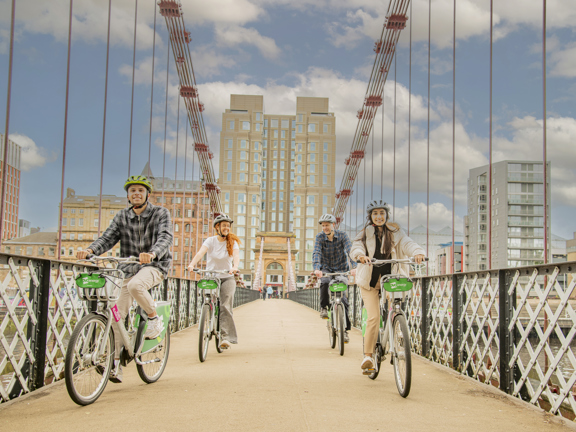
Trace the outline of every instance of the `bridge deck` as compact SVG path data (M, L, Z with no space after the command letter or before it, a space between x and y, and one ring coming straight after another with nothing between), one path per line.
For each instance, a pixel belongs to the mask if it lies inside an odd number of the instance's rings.
M69 398L64 385L60 383L0 406L0 431L53 430L87 430L104 427L108 430L144 430L270 431L371 431L396 429L402 431L428 431L467 430L550 431L573 430L550 415L508 398L501 393L420 358L414 358L412 392L406 400L398 395L393 379L392 368L387 361L376 381L372 381L360 373L362 339L359 331L353 330L344 357L329 348L325 325L315 311L287 300L258 300L234 310L241 343L218 355L212 342L205 364L199 362L197 352L197 326L173 335L169 362L163 376L156 384L146 385L139 378L132 364L124 370L124 384L109 383L104 393L95 404L85 407L76 406Z

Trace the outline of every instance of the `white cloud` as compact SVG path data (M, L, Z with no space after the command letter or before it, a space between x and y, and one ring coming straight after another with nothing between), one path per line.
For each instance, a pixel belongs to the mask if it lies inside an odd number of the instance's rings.
M431 203L429 207L429 227L433 230L440 230L451 224L452 218L452 209L447 208L443 203ZM427 226L427 208L426 203L417 202L410 206L410 227L413 228L420 225ZM398 207L394 209L394 215L395 221L399 223L403 228L407 228L408 216L408 206ZM455 220L454 222L456 231L461 231L463 226L463 218L455 214Z
M21 147L21 158L20 162L22 171L29 171L44 166L46 162L49 162L54 160L56 156L54 153L48 153L43 147L38 147L34 141L27 136L19 134L10 134L9 139L17 144Z
M576 77L576 42L572 42L557 50L550 54L550 65L551 67L550 76L560 76L570 78Z
M215 30L216 32L216 42L223 46L254 45L261 53L265 58L274 59L278 57L281 51L278 47L273 39L269 37L263 36L255 29L251 28L246 28L235 25L217 25Z
M551 163L551 192L554 205L564 205L573 206L576 201L576 168L573 167L576 160L576 119L563 117L548 118L547 125L547 158ZM495 137L493 141L494 147L494 161L505 160L543 160L543 120L528 116L521 118L515 118L509 125L512 136L510 139L499 137Z

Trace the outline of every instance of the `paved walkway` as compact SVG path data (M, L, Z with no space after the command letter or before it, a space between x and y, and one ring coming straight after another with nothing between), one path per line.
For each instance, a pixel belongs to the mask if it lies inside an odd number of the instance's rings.
M241 343L218 355L212 342L205 364L199 362L197 352L197 327L173 335L169 362L162 378L156 384L146 385L140 380L132 363L125 371L123 384L110 383L98 401L87 407L76 406L69 398L64 385L60 383L0 406L0 431L75 431L100 429L110 431L287 431L461 431L573 431L552 416L508 398L498 391L472 381L420 358L414 358L412 391L406 400L398 395L393 379L392 367L387 361L375 382L360 373L362 342L360 331L353 330L343 358L329 348L325 322L319 319L317 312L287 300L272 300L252 302L234 311Z

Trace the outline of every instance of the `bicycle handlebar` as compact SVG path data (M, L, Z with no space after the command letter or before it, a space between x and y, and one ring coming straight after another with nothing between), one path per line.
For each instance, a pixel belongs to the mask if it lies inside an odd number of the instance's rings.
M370 264L372 264L378 266L388 264L418 264L414 261L414 257L409 257L411 258L401 259L396 259L380 260L373 258L370 260ZM425 257L423 261L429 261L429 257ZM359 261L357 261L357 263L362 263Z
M193 272L198 273L206 273L223 274L230 274L229 271L223 270L204 270L195 268L194 267Z
M127 257L100 257L93 254L89 254L86 259L77 260L80 262L87 262L94 263L100 261L105 261L119 263L138 263L140 262L138 257L131 256Z
M345 276L349 276L350 274L350 272L348 271L346 272L342 272L326 273L322 273L322 275L323 277L328 276L336 276L340 275Z

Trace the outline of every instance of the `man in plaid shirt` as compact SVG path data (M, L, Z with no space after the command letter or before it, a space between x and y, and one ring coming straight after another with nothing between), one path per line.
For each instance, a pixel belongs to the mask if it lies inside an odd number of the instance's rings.
M316 237L313 255L313 266L315 275L321 279L320 288L320 301L321 309L320 316L324 319L328 319L328 314L327 309L329 305L329 277L322 277L323 273L346 272L350 269L348 256L351 248L351 243L347 235L344 231L334 230L334 226L336 219L332 214L325 214L320 218L319 222L322 227L322 231ZM349 342L348 330L351 330L351 323L348 316L348 304L347 297L344 295L342 299L345 308L346 322L346 331L344 337L345 343ZM355 275L356 262L350 262L353 268L350 274ZM346 283L349 282L344 278Z
M111 249L120 241L120 256L125 257L133 256L139 258L140 263L130 263L122 264L118 267L125 273L125 279L116 305L123 320L128 314L134 298L148 316L148 327L144 338L153 339L159 336L164 328L163 321L157 314L154 301L148 290L160 283L166 277L172 261L170 248L173 240L172 228L169 211L163 207L153 205L147 201L153 185L143 176L131 176L124 185L131 207L118 212L105 232L85 250L77 252L77 259L84 259L91 254L98 256ZM114 382L122 382L122 370L119 364L121 345L121 339L118 333L116 337L115 366L109 379Z

